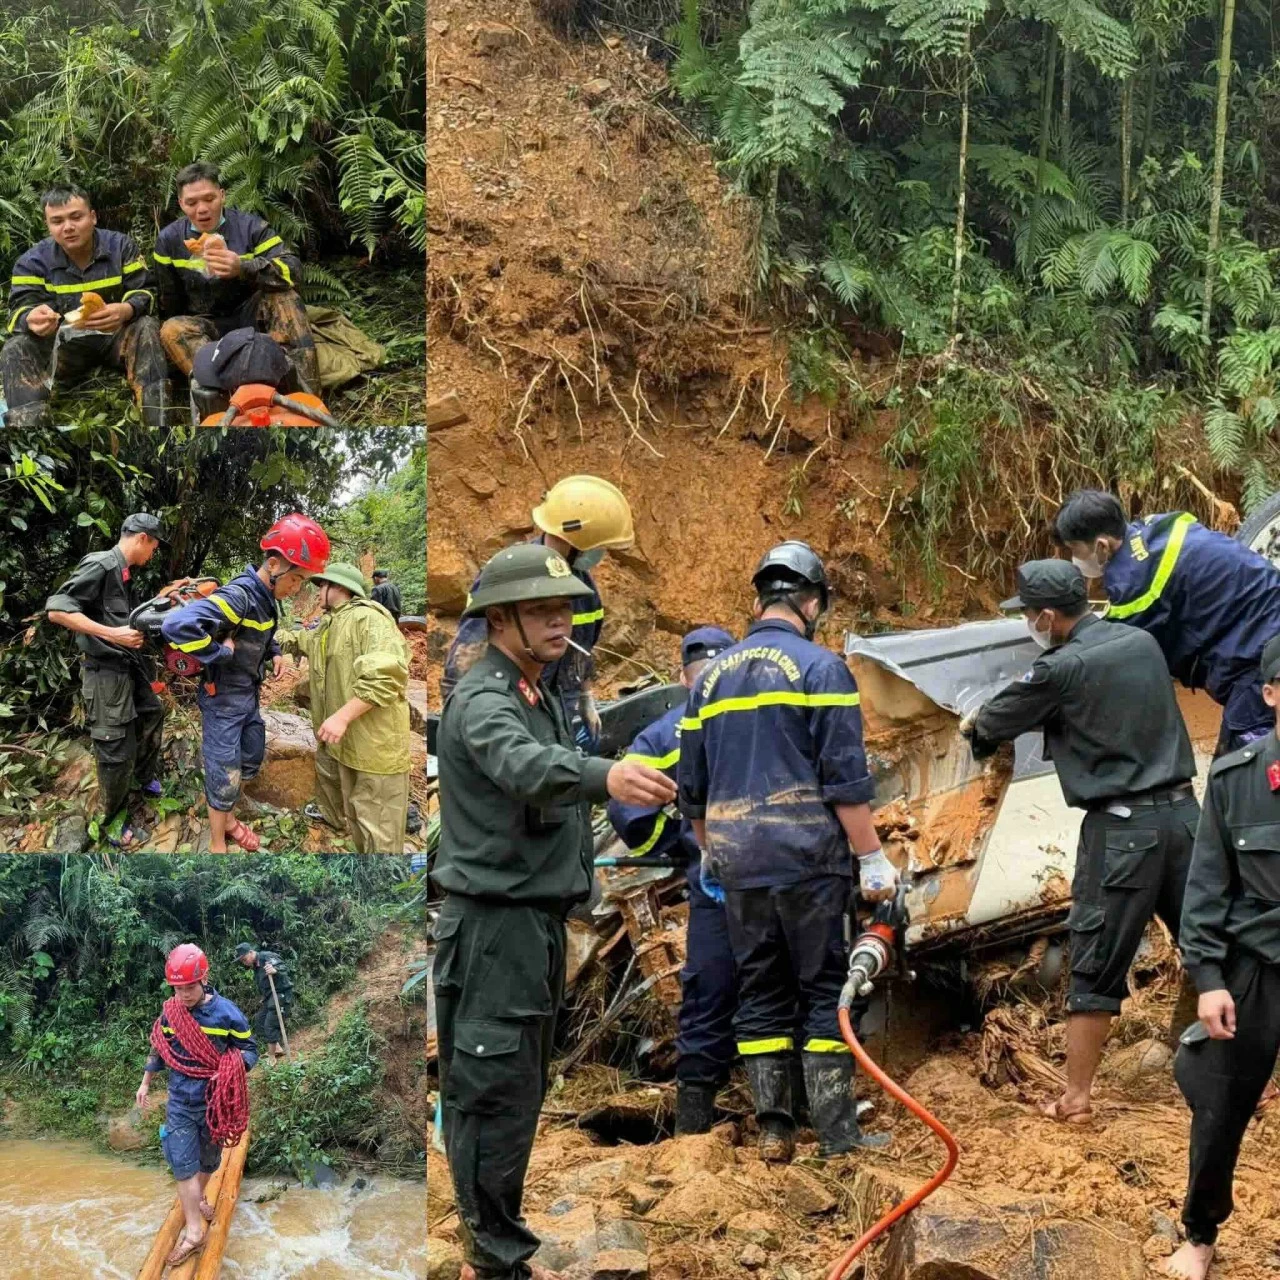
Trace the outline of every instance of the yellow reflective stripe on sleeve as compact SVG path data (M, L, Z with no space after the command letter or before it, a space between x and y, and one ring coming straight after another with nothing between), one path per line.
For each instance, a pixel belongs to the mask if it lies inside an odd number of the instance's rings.
M1169 538L1149 587L1142 595L1130 602L1110 606L1106 616L1111 620L1126 618L1145 611L1157 601L1168 583L1176 564L1188 529L1195 519L1193 515L1185 512L1175 520Z
M776 1037L765 1039L737 1042L737 1048L740 1055L747 1056L790 1051L794 1046L793 1037Z
M175 265L175 260L171 257L153 251L153 261L166 265Z
M655 769L662 770L669 768L676 764L680 758L680 748L676 747L672 752L660 757L628 753L623 758L623 762L641 764Z
M222 1036L233 1035L243 1038L247 1038L248 1033L243 1033L204 1026L201 1027L206 1035L213 1036ZM162 1032L166 1035L173 1036L175 1033L171 1027L167 1025L162 1025Z
M240 256L244 257L252 257L265 252L270 249L282 244L282 239L278 235L270 237L259 244L246 254Z
M682 718L679 726L682 732L694 732L701 729L701 722L699 718L695 716Z
M182 652L193 652L208 646L212 643L211 637L207 636L203 636L197 640L185 643L175 643L172 647Z
M7 327L7 331L11 333L15 331L16 325L23 315L35 308L32 306L27 306L20 309L13 314Z
M230 606L222 597L214 593L209 598L221 611L229 620L236 624L241 624L243 620Z
M803 1052L824 1053L847 1053L851 1052L848 1046L841 1040L819 1039L809 1039L803 1046Z
M154 303L154 295L148 290L134 289L136 290L130 290L123 294L121 301L127 301L134 296L142 296L151 299Z
M11 277L11 285L16 286L31 285L44 286L46 282L43 277L29 276L15 276Z
M286 283L293 287L294 283L291 273L287 264L283 259L279 259L275 263Z
M79 294L119 285L123 283L122 276L112 277L65 285L60 285L45 283L44 287L47 291L58 294Z
M156 261L161 261L176 268L188 269L202 272L205 266L205 262L203 258L193 259L163 259L156 255Z
M271 631L275 629L277 623L273 620L261 621L246 618L242 620L242 625L258 631Z
M661 836L666 826L667 816L665 812L659 812L653 831L649 839L639 846L631 851L631 856L639 857L651 851Z
M249 1030L242 1031L232 1028L229 1032L230 1036L240 1039L249 1039L251 1034Z
M604 611L602 607L593 611L579 614L575 613L572 617L572 624L575 626L586 625L595 622L602 621L604 616Z
M146 265L143 259L140 258L128 264L123 267L123 273L127 275L132 272L141 271L146 269Z
M824 693L810 694L788 690L775 690L747 696L726 698L710 702L701 708L695 727L714 717L728 712L751 711L767 706L828 707L852 707L860 705L859 693Z

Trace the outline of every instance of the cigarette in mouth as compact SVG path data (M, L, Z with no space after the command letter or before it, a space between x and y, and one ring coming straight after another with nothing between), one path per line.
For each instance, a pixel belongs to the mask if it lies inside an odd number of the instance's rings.
M591 651L576 642L571 638L566 638L567 644L585 656L591 657Z

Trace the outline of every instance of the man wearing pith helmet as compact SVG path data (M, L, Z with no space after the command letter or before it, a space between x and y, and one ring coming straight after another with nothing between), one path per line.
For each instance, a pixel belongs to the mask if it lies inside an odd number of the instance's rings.
M601 726L593 695L594 662L592 655L603 627L604 607L590 571L600 562L606 550L624 550L634 544L633 518L626 497L611 482L591 475L574 475L558 481L531 514L537 531L529 541L555 551L565 559L575 577L588 591L575 599L572 631L562 657L549 665L543 676L549 690L559 698L570 721L575 743L588 752L595 751ZM483 619L464 616L447 654L441 682L442 701L447 697L462 675L485 649Z
M502 550L483 567L463 615L484 627L486 646L444 702L438 737L441 832L435 879L447 894L433 930L437 946L434 967L444 1137L469 1260L461 1275L486 1280L523 1280L553 1275L528 1263L540 1244L521 1216L523 1184L547 1081L555 1025L565 978L565 919L573 906L587 899L593 878L591 805L611 797L632 805L664 805L675 798L675 785L652 766L587 757L576 749L561 700L548 688L544 673L565 655L575 611L592 591L574 574L566 558L546 544L526 543Z

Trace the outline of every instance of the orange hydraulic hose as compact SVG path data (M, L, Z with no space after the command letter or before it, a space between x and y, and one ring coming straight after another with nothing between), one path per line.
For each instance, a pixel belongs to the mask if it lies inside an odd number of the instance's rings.
M842 1035L858 1064L887 1092L935 1132L947 1148L947 1158L942 1168L926 1183L887 1213L856 1241L827 1274L826 1280L843 1280L850 1265L869 1245L897 1221L922 1203L950 1176L958 1161L959 1149L955 1139L945 1126L895 1082L871 1059L854 1034L848 1009L842 1007L837 1014Z

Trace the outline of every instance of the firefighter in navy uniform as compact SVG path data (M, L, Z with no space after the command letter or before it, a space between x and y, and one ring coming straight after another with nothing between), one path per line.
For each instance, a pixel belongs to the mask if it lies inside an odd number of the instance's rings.
M133 587L133 571L147 564L162 541L160 520L147 512L126 516L115 548L86 555L60 589L46 601L45 610L50 622L74 633L82 658L81 689L97 772L100 811L107 824L125 804L134 778L146 797L156 800L161 794L164 707L151 686L147 667L138 652L143 644L143 634L127 625L131 613L140 601ZM136 846L147 839L144 828L128 826L118 843Z
M542 673L565 654L575 606L591 594L559 552L538 544L520 544L497 553L482 569L463 617L484 619L488 644L444 702L438 737L441 831L435 878L447 895L433 928L437 945L434 967L444 1137L469 1260L463 1280L525 1280L550 1274L528 1262L540 1243L521 1217L524 1178L542 1104L565 975L565 920L572 907L588 898L593 876L590 804L612 797L630 804L663 806L675 799L675 787L662 773L646 765L589 758L575 748L561 701L547 687Z
M821 1157L888 1140L887 1134L864 1139L856 1120L852 1058L839 1030L836 1007L848 971L844 921L851 902L855 857L863 895L872 900L893 896L898 874L882 850L869 807L875 791L864 751L858 689L844 661L812 641L830 593L821 559L803 542L785 542L764 555L753 577L756 619L745 638L715 659L692 690L684 718L678 771L681 812L691 819L700 848L703 885L722 885L738 981L737 1047L747 1067L760 1129L760 1154L765 1160L788 1161L794 1152L795 1115L790 1060L797 1021L803 1021L802 1068Z
M1176 938L1199 809L1190 783L1195 771L1193 751L1157 641L1138 628L1099 619L1089 611L1085 581L1077 568L1060 559L1027 562L1017 571L1018 594L1001 608L1022 611L1032 637L1044 650L1023 679L1013 682L960 723L979 760L1026 732L1041 729L1067 804L1087 810L1080 833L1068 926L1071 931L1071 977L1067 1005L1067 1088L1042 1109L1051 1120L1081 1121L1090 1115L1092 1083L1112 1021L1126 996L1128 971L1152 915L1158 915Z
M682 999L678 1017L676 1135L708 1132L713 1123L715 1095L726 1081L736 1053L732 1026L737 997L733 956L723 902L701 888L699 873L700 852L688 821L660 805L628 805L614 799L607 808L614 829L639 861L646 856L668 855L683 863L688 873L689 909L685 963L681 971ZM674 781L680 756L680 724L686 710L682 702L641 731L622 758L659 769ZM709 662L734 643L732 636L717 627L702 627L685 634L681 646L681 684L690 689Z
M39 427L49 425L49 401L53 385L69 382L102 365L123 370L135 397L144 426L164 427L168 377L147 263L133 240L125 233L99 228L89 194L77 186L66 186L45 192L41 201L49 236L18 257L11 274L7 339L0 353L0 390L8 406L6 421L11 427ZM104 305L70 325L64 317L83 308L88 293L96 294Z
M1261 692L1274 720L1269 735L1215 761L1210 771L1185 894L1179 939L1183 962L1199 993L1199 1019L1185 1034L1175 1061L1175 1078L1192 1111L1188 1188L1182 1216L1188 1239L1165 1266L1168 1274L1183 1280L1206 1280L1218 1230L1233 1210L1232 1181L1245 1130L1275 1068L1280 1044L1280 712L1280 638L1278 634L1265 643L1260 664Z
M1258 669L1263 644L1280 630L1280 569L1229 535L1207 529L1186 512L1164 513L1140 522L1128 521L1123 507L1113 495L1095 489L1071 493L1055 519L1055 536L1087 578L1101 578L1110 603L1107 620L1126 622L1156 637L1173 678L1192 690L1202 688L1224 709L1218 756L1272 732L1273 716L1262 699Z
M606 550L624 550L634 542L632 515L626 498L612 483L595 476L568 476L554 485L531 515L538 532L531 541L559 553L588 592L575 599L571 645L564 649L562 657L547 666L543 678L548 688L560 698L569 719L576 744L591 754L598 743L600 722L592 691L594 668L592 653L603 628L604 607L590 571L602 558ZM442 703L465 671L485 650L486 640L483 619L463 617L446 656L441 683Z

